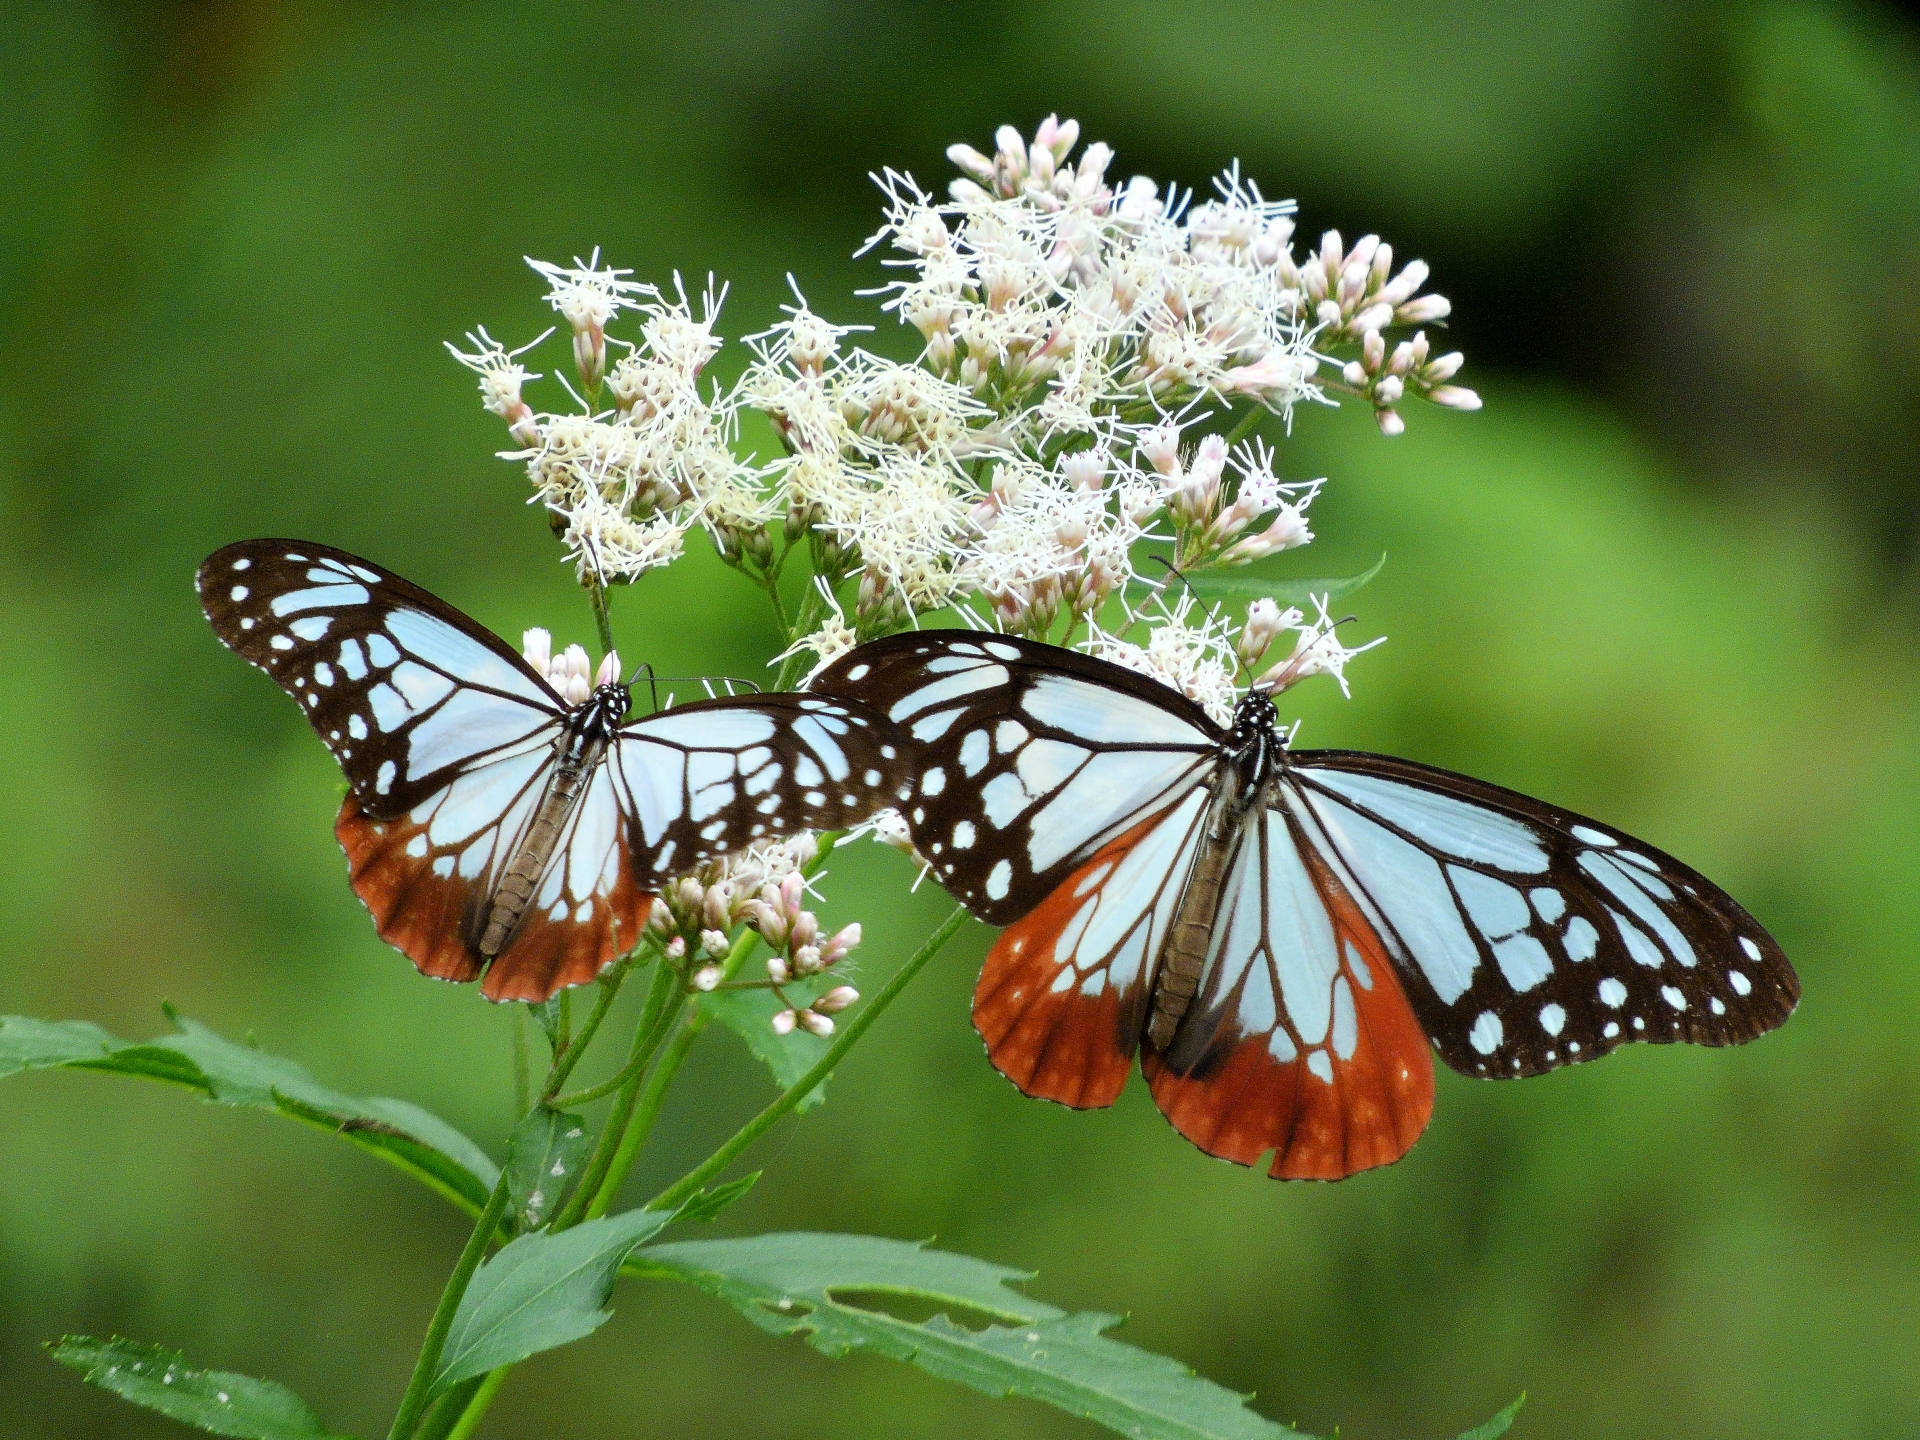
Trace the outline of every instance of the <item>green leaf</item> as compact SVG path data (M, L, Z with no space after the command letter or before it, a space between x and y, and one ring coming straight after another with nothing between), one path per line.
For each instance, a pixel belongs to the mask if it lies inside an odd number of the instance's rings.
M498 1175L498 1169L473 1141L441 1119L407 1102L383 1097L354 1097L327 1088L297 1063L230 1041L196 1022L168 1012L179 1032L144 1043L128 1043L87 1022L50 1022L17 1016L0 1016L0 1076L51 1068L86 1069L159 1080L197 1090L215 1103L274 1111L328 1130L416 1177L472 1213L479 1213Z
M639 1210L585 1223L557 1234L537 1233L515 1239L479 1268L460 1302L429 1395L437 1396L461 1381L588 1335L611 1317L607 1302L615 1274L631 1250L676 1218L676 1210Z
M727 1208L745 1196L753 1187L761 1175L762 1171L754 1171L747 1175L697 1193L681 1206L675 1218L680 1222L693 1221L710 1224Z
M519 1230L537 1230L561 1209L581 1173L592 1139L581 1115L555 1111L543 1105L534 1107L517 1125L510 1140L507 1168L510 1200L509 1210Z
M1274 1440L1299 1434L1247 1410L1244 1397L1196 1376L1179 1362L1104 1337L1120 1318L1091 1312L1065 1313L1008 1287L1029 1274L981 1260L900 1241L853 1235L786 1233L731 1240L684 1242L651 1246L635 1255L630 1272L687 1281L731 1303L756 1325L775 1334L803 1336L813 1347L836 1359L857 1351L909 1362L932 1374L998 1397L1033 1398L1141 1440Z
M47 1346L52 1359L81 1372L83 1380L127 1401L212 1434L251 1440L335 1440L303 1400L277 1384L227 1372L197 1370L187 1366L181 1353L118 1338L104 1341L86 1336L69 1336Z
M1518 1398L1490 1419L1462 1434L1457 1440L1497 1440L1506 1434L1526 1400L1524 1391Z
M716 1018L743 1041L751 1052L768 1067L779 1091L787 1090L820 1060L832 1042L799 1027L783 1037L771 1030L772 1017L787 1006L769 989L754 989L718 990L699 997L700 1009ZM807 1003L839 980L824 974L788 984L782 988L797 1003ZM825 1079L797 1104L796 1109L802 1113L825 1099Z
M1170 574L1164 582L1136 581L1128 586L1129 598L1137 602L1149 598L1164 587L1170 592L1184 585L1204 602L1250 601L1268 597L1280 604L1310 609L1317 598L1330 607L1376 578L1388 558L1384 555L1363 573L1342 578L1296 579L1268 575L1257 564L1229 569L1183 572L1177 577Z
M526 1008L540 1026L548 1042L550 1049L557 1049L563 1004L563 994L556 994L544 1002L527 1002Z

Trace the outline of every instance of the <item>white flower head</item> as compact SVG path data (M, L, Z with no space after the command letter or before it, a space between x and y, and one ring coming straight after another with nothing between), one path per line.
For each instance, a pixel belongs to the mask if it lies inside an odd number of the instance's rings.
M1337 623L1330 618L1324 597L1315 597L1317 616L1311 621L1303 621L1296 610L1290 627L1297 629L1298 638L1290 656L1255 681L1256 687L1276 694L1313 675L1326 674L1334 677L1344 696L1351 697L1344 671L1347 661L1383 643L1386 637L1380 637L1356 648L1343 647L1337 636Z
M1195 618L1196 603L1190 593L1183 591L1173 606L1166 605L1164 595L1155 597L1151 613L1132 618L1149 626L1148 638L1142 646L1095 629L1084 648L1090 653L1161 681L1200 705L1218 724L1229 724L1240 695L1235 678L1239 667L1231 622L1216 610L1205 610Z

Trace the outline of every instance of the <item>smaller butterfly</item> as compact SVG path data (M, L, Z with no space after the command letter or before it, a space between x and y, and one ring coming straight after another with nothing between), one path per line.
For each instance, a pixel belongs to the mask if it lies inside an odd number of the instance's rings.
M295 697L351 784L336 825L354 887L383 937L429 976L481 984L488 999L536 1001L591 980L638 942L653 897L667 878L766 837L856 824L905 795L905 744L891 725L858 703L787 694L691 702L625 725L632 699L611 653L586 698L570 703L504 641L440 599L369 561L313 542L259 539L223 547L202 563L195 583L217 637Z
M1007 927L987 957L972 1011L993 1063L1025 1093L1082 1109L1114 1103L1137 1053L1155 1099L1173 1126L1207 1153L1251 1166L1271 1152L1274 1177L1335 1179L1400 1158L1427 1126L1433 1099L1432 1049L1452 1068L1485 1079L1526 1075L1594 1058L1632 1040L1739 1044L1784 1022L1800 991L1781 949L1737 902L1681 862L1602 824L1465 776L1383 756L1343 751L1290 751L1266 693L1248 694L1225 729L1183 695L1152 679L1072 651L1001 636L932 632L877 640L845 654L811 682L815 691L881 711L917 744L915 795L904 808L911 837L938 877L978 918Z

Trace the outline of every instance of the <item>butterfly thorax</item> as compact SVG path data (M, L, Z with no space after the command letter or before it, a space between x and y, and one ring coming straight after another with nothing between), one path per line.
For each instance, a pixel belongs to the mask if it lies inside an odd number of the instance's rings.
M554 743L555 767L525 837L488 900L484 925L477 949L488 960L506 949L553 857L566 824L631 705L630 693L624 685L608 684L595 689L586 701L567 712L561 733Z
M1222 744L1222 759L1210 798L1205 833L1197 849L1159 957L1147 1041L1157 1049L1167 1048L1201 981L1228 868L1249 818L1265 809L1264 794L1286 751L1277 730L1277 712L1266 693L1254 690L1237 705L1232 726Z

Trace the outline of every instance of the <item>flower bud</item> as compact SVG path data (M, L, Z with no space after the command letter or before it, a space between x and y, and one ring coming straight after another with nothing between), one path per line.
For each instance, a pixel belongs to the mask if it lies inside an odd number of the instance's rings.
M665 944L664 953L669 960L677 961L684 957L688 948L684 936L675 935Z
M1299 611L1290 609L1284 613L1273 599L1263 597L1250 603L1245 624L1236 642L1236 650L1242 662L1250 668L1255 665L1286 626L1299 620Z
M1404 324L1422 324L1443 319L1451 313L1451 303L1445 296L1429 294L1417 297L1396 308L1395 317L1398 322Z
M783 1036L790 1034L796 1026L796 1012L792 1009L785 1009L775 1014L772 1018L770 1023L773 1031L776 1035Z
M779 956L769 957L767 964L768 976L775 985L785 985L792 977L792 973L785 961Z
M716 957L726 955L732 946L726 932L716 929L706 929L701 932L700 939L702 949L705 954Z
M614 684L619 681L622 671L617 650L611 650L603 658L597 671L594 683L596 687Z
M797 1019L806 1029L817 1037L824 1038L834 1033L835 1025L832 1019L812 1008L798 1011Z
M1378 380L1374 385L1373 396L1376 404L1389 407L1398 403L1404 394L1404 383L1398 376L1386 375Z
M1377 373L1382 367L1385 357L1385 341L1377 328L1366 331L1362 345L1362 359L1365 370L1370 373Z
M859 1000L859 993L853 986L842 985L833 988L812 1002L812 1008L817 1012L831 1014L842 1010Z
M1388 408L1380 408L1375 411L1376 422L1382 434L1388 437L1395 437L1404 433L1405 425L1403 418L1395 410Z
M1468 388L1448 385L1439 387L1430 392L1426 398L1436 404L1464 411L1472 411L1480 409L1483 402L1476 392Z
M793 970L796 975L805 976L816 973L823 968L821 949L817 945L807 944L798 946L793 950Z
M1460 352L1451 352L1433 360L1421 369L1420 379L1430 385L1438 385L1450 379L1463 365L1465 356Z
M724 975L723 968L717 964L710 964L700 968L694 975L691 982L693 989L702 992L710 992L717 988Z
M523 633L523 655L529 665L543 677L548 675L552 661L551 634L544 628L532 628Z
M788 931L788 945L790 949L797 950L803 947L812 946L818 935L818 920L812 911L802 910L794 920Z
M973 147L962 142L948 146L946 154L951 163L982 184L991 183L994 177L993 161Z

